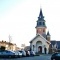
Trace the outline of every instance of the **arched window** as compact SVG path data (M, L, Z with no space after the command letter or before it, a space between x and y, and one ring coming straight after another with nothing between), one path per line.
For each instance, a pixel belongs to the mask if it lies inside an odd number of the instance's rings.
M37 41L36 44L41 45L42 45L42 42L41 41Z
M40 23L39 21L39 25L42 25L41 21Z

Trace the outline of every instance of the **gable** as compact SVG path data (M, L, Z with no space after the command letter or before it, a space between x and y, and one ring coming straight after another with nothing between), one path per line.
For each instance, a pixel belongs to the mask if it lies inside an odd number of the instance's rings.
M32 42L38 42L39 41L43 43L43 44L46 43L45 39L44 39L40 36L39 36Z
M45 42L49 44L50 44L50 42L46 40L43 36L39 34L40 35L35 36L30 42L31 43L35 41L40 41Z

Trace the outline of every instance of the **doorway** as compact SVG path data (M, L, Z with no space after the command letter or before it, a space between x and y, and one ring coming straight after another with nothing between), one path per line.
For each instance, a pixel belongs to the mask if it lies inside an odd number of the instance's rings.
M4 46L0 46L0 50L5 50L5 47Z
M41 53L42 53L42 46L39 46L38 48L38 52Z

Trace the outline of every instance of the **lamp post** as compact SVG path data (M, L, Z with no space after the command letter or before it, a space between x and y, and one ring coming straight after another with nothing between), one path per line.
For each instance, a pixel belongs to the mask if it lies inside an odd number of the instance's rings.
M11 50L10 45L12 38L9 34L9 48L8 46L9 50Z

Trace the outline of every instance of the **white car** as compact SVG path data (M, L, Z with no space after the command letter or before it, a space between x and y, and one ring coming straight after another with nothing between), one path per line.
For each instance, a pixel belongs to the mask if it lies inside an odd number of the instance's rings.
M22 53L20 51L19 53L20 57L22 57Z
M25 57L26 56L26 52L23 50L22 50L18 52L22 53L22 56Z

